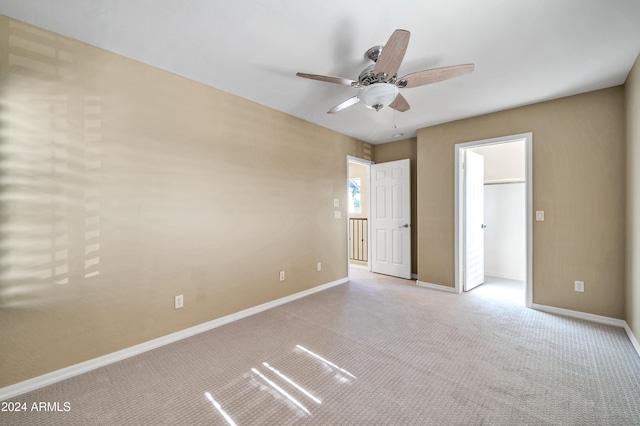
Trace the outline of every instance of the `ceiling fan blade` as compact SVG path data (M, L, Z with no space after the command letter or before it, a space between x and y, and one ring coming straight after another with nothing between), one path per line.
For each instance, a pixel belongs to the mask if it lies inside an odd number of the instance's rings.
M396 84L400 87L411 88L442 81L470 73L474 70L474 64L464 64L462 65L450 66L446 67L431 69L408 74L398 79Z
M407 48L410 36L410 32L405 30L398 29L393 33L384 47L375 65L374 70L376 75L383 73L390 77L396 75L403 59Z
M343 85L351 86L356 83L356 81L340 77L326 76L322 75L310 74L299 72L295 74L300 77L332 83Z
M326 113L330 114L338 112L351 106L359 102L359 100L358 96L353 96L355 97L350 98L334 107Z
M389 107L396 110L400 112L404 112L410 109L410 106L404 97L400 94L399 93L391 104L389 104Z

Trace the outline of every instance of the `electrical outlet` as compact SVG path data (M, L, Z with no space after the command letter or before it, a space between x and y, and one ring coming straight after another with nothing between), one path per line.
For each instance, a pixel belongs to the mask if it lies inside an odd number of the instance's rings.
M175 295L174 303L175 309L178 309L183 307L184 302L183 295L177 295L176 297Z
M574 283L576 293L577 292L584 292L584 281L576 281Z
M318 262L317 265L317 271L321 271L322 267L321 262Z
M285 271L283 270L284 271L280 271L279 276L280 281L284 281L285 279Z

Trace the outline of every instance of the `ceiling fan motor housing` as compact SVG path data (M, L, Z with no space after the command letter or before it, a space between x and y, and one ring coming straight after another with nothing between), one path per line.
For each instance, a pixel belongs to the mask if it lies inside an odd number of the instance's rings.
M381 83L388 83L395 84L397 76L395 75L390 77L385 74L375 74L374 67L376 65L371 65L362 71L359 76L358 81L358 86L367 86L372 84Z

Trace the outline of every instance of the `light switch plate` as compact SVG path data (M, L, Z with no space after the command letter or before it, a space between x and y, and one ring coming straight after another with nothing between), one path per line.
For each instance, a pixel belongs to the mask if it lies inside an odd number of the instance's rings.
M536 221L544 221L544 211L536 211Z
M338 199L334 199L333 202L334 207L339 207L340 205L340 200Z

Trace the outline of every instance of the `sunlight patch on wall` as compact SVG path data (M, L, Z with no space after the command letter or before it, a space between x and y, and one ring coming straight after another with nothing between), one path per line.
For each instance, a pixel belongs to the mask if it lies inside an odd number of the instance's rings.
M28 307L59 300L65 293L55 289L72 284L83 284L87 278L99 276L100 258L100 191L97 185L102 165L102 136L101 97L91 95L71 95L65 88L65 79L73 77L67 67L73 59L69 53L53 48L47 34L27 26L12 22L10 28L8 61L9 67L8 77L2 86L0 102L0 251L0 307Z

